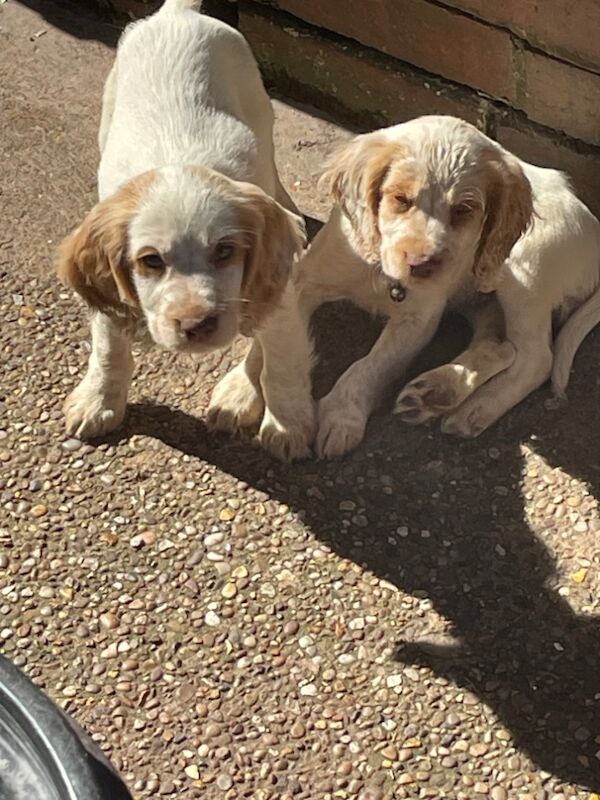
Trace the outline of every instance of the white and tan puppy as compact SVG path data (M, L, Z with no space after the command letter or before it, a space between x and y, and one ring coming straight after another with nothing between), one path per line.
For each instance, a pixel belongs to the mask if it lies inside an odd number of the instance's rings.
M133 368L131 341L138 323L144 324L155 343L179 352L205 352L226 346L239 333L258 336L267 317L279 306L294 260L304 245L304 224L279 180L274 162L272 138L273 112L254 59L244 37L224 23L197 13L195 0L167 0L155 15L129 26L120 41L115 63L105 85L100 133L99 202L59 248L59 276L92 306L92 349L87 374L65 402L68 432L79 437L93 437L116 428L123 420Z
M342 455L362 441L367 421L388 382L398 378L433 335L447 306L459 307L472 321L475 333L469 348L452 363L421 376L406 387L398 398L396 411L412 424L443 415L443 430L463 436L476 436L551 376L556 393L564 394L574 353L587 333L600 321L600 224L573 192L563 174L524 163L468 123L451 117L428 116L355 138L339 153L324 178L336 202L330 218L299 265L295 282L296 304L288 324L288 343L277 343L288 363L293 360L295 381L277 390L286 392L295 406L313 407L307 378L312 364L308 323L313 308L325 301L346 298L389 320L371 352L351 366L319 404L316 449L321 456ZM237 393L247 407L257 385L243 388L238 367ZM289 456L302 456L309 444L291 435ZM553 345L553 318L565 323Z

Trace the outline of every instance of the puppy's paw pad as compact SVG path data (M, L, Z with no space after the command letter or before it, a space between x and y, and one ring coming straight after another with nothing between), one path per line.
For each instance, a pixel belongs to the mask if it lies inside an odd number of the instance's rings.
M410 424L419 424L446 413L458 407L469 394L463 369L458 365L449 364L427 372L408 384L399 395L393 412L399 414L404 421Z

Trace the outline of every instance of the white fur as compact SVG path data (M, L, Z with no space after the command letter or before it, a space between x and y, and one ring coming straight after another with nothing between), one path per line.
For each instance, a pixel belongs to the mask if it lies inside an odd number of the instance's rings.
M272 138L273 112L252 53L242 35L224 23L197 13L200 3L193 0L167 0L155 15L128 26L120 41L115 62L105 84L99 142L101 157L98 174L99 199L107 200L136 177L153 170L155 176L143 195L128 228L128 255L133 259L147 249L159 251L169 266L160 274L131 274L143 317L155 342L171 349L201 352L228 344L239 331L242 308L239 296L244 272L243 245L225 268L215 267L210 255L218 241L229 238L239 242L245 231L240 231L235 212L244 199L246 181L253 184L290 211L291 241L299 243L297 210L279 180L274 161ZM92 353L87 375L66 401L68 431L82 437L94 436L116 427L123 419L128 388L132 374L131 348L133 329L116 314L95 311L92 323ZM219 319L218 329L202 343L190 343L179 326L181 317L201 320L216 314ZM227 192L219 192L210 176L214 173L234 181L239 197L234 202ZM189 168L198 166L208 168L208 176ZM282 259L281 270L290 268L292 253L287 263Z
M398 377L435 332L440 318L448 304L464 309L473 318L475 334L471 347L451 364L412 382L398 398L397 411L414 423L444 415L443 430L465 436L479 434L552 374L555 390L564 392L573 355L584 336L600 319L600 227L596 219L575 195L563 174L529 165L515 158L467 123L448 117L425 117L358 138L357 144L367 154L384 140L402 145L408 165L428 175L412 217L379 218L380 243L375 265L361 255L359 242L369 224L367 198L347 187L342 209L337 205L298 267L294 286L289 291L286 318L276 322L287 338L276 340L280 355L265 349L265 358L274 362L262 385L262 392L286 395L296 414L309 419L314 406L308 388L312 358L307 324L313 309L323 302L346 298L389 321L370 353L352 365L319 404L316 450L326 458L343 454L362 441L367 420L387 383ZM491 285L476 280L472 270L489 209L478 171L482 161L492 158L512 169L522 190L532 190L534 214L528 229L515 245ZM236 403L259 414L262 407L257 383L246 378L243 365L227 378L236 384L236 395L229 412L236 414ZM402 245L416 232L425 254L439 256L439 266L429 278L415 279L409 263L418 259ZM291 457L304 455L310 445L309 426L303 439L297 428L279 431L279 452ZM452 227L451 208L464 200L474 207L465 224ZM406 300L396 304L389 296L389 279L401 280L407 289ZM566 318L571 314L552 351L551 330L553 314ZM487 298L478 289L497 291Z

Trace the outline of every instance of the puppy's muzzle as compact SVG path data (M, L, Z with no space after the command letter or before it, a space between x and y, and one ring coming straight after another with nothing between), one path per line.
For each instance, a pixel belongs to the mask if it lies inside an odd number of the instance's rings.
M188 318L179 320L179 326L181 331L185 333L186 339L191 342L199 343L209 338L216 332L219 324L219 319L218 315L211 315L202 319Z

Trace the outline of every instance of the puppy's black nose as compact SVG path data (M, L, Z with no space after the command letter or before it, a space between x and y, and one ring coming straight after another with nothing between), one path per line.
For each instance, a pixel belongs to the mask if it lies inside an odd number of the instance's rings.
M219 319L218 315L212 315L200 320L191 318L183 319L179 321L180 329L185 333L188 340L194 342L200 342L207 338L216 332L219 324Z

